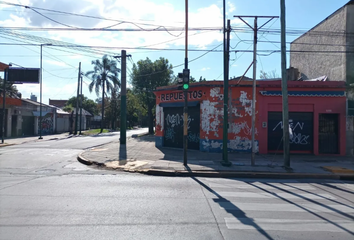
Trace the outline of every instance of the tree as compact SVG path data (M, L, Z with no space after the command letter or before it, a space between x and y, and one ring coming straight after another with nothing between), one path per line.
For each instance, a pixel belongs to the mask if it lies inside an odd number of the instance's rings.
M106 54L102 58L102 63L99 59L92 61L92 65L94 65L94 70L86 72L86 76L91 77L92 81L89 85L89 90L91 93L94 87L95 89L96 95L99 95L100 88L102 88L102 104L101 113L102 117L101 124L101 133L103 132L104 112L104 105L105 89L108 93L116 86L120 87L120 83L118 79L118 74L120 70L117 66L117 62L114 60L110 60Z
M134 63L131 76L131 82L133 87L133 91L137 94L142 102L144 108L147 109L148 115L148 120L149 134L154 134L153 125L153 109L155 105L156 101L155 96L152 92L157 88L155 87L170 85L173 79L173 73L172 66L167 59L161 57L153 63L148 57L147 59L138 61L136 65Z
M89 99L83 95L82 96L82 108L89 112L93 115L98 115L99 110L98 107L97 102L96 104L94 100ZM75 97L71 97L67 102L65 108L64 106L64 111L65 109L72 110L75 106L76 108L76 102L77 98L74 96ZM79 100L80 102L80 98L79 96Z
M277 74L276 70L273 70L269 72L266 72L262 70L260 72L260 79L274 79L279 78L281 77Z
M9 82L6 82L5 87L6 95L10 97L14 97L17 96L18 91L16 86ZM0 77L0 90L1 96L3 96L2 91L3 93L3 84L4 80Z

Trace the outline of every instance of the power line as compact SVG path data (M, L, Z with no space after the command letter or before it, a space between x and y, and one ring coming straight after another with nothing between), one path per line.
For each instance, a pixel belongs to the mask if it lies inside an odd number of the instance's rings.
M160 29L175 37L179 37L184 32L184 28L181 29L179 34L177 35L172 34L165 26L142 23L136 23L129 21L125 21L113 19L104 18L78 14L69 13L67 12L59 11L48 9L34 7L18 4L14 4L1 1L0 2L1 3L6 4L14 6L21 7L28 9L30 9L40 15L46 18L51 21L55 22L61 25L71 28L78 29L78 28L64 24L48 17L38 12L36 9L41 10L59 13L75 16L85 17L99 19L120 22L117 24L115 24L105 28L97 28L101 30L109 29L112 27L125 23L131 24L143 31L155 31ZM156 28L154 29L145 29L139 26L140 25L153 26Z

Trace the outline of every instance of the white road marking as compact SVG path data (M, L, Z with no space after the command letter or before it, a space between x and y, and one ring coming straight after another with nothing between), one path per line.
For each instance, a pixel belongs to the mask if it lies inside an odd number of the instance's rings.
M354 231L354 226L353 221L348 220L344 220L328 221L324 220L286 219L268 219L257 218L253 219L247 218L224 218L226 225L228 229L249 230L257 230L272 231L270 230L279 231L294 231L305 232L303 231L312 232L343 232L345 229L349 231Z

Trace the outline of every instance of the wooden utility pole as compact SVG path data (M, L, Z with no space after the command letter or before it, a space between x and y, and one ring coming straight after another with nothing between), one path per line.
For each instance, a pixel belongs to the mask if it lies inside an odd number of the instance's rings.
M289 122L288 99L287 81L286 64L286 34L285 11L285 0L280 0L281 12L281 59L282 81L282 99L283 107L282 111L283 121L283 145L284 163L284 167L289 168L290 168L290 157L289 134Z
M256 79L257 71L256 73L257 53L257 33L259 29L260 29L268 23L275 18L279 18L276 16L235 16L233 17L237 17L247 25L254 31L254 40L253 61L253 79L252 110L252 140L251 144L252 148L251 161L251 165L254 166L255 164L256 145L255 144L255 136L256 108L255 110L256 102ZM257 22L258 18L269 18L269 20L265 23L259 27L258 26ZM254 18L254 27L253 27L246 22L243 18Z
M75 116L75 128L74 132L75 136L77 134L78 122L78 109L79 103L78 105L79 99L79 92L80 86L81 70L81 62L79 62L79 66L78 79L77 96Z

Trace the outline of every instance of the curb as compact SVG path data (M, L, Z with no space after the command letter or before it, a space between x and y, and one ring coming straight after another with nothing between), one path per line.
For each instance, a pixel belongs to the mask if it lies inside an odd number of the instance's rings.
M1 144L0 147L4 147L16 145L17 144L12 143L12 144L3 143L5 144Z
M155 176L176 177L199 177L222 178L258 178L281 179L322 179L343 180L347 180L354 181L354 174L324 174L302 173L285 173L263 172L244 172L222 171L184 171L166 170L144 169L117 169L106 167L104 163L100 163L95 161L86 160L80 153L77 158L79 162L88 166L93 165L104 167L111 170L128 172L131 173L137 173L147 175Z
M138 170L134 172L148 175L161 176L170 176L193 177L230 178L260 178L283 179L324 179L345 180L354 180L354 175L328 174L323 174L301 173L284 173L262 172L242 172L220 171L184 171L162 170L155 170L148 169L144 170Z

